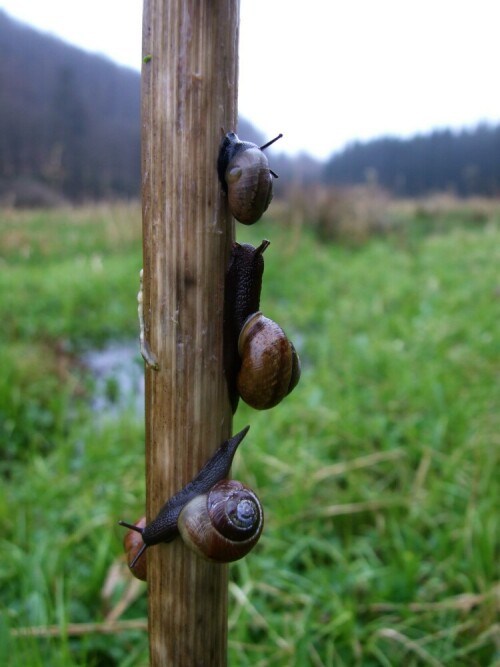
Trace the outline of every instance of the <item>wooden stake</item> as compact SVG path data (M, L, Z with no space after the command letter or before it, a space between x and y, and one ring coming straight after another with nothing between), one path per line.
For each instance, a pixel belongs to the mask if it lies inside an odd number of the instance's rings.
M159 363L159 370L146 369L146 457L148 521L155 515L163 503L193 477L224 439L231 434L232 418L223 370L223 318L224 276L235 231L217 180L216 163L222 128L226 131L235 130L237 111L237 60L239 3L234 0L144 0L143 27L142 122L142 187L144 254L144 311L147 340ZM190 552L179 539L147 550L148 572L150 657L152 667L221 667L227 664L227 566L208 563Z

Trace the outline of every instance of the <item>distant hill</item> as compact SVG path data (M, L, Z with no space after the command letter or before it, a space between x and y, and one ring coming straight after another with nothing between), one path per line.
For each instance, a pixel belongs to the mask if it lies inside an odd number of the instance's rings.
M110 196L137 196L139 187L140 131L140 75L134 71L121 67L102 57L90 54L15 21L0 11L0 172L0 181L4 186L22 181L42 184L72 200L92 199Z
M398 196L417 196L434 192L448 191L461 196L475 195L500 196L500 125L481 124L474 128L460 131L442 130L406 139L387 137L364 143L354 143L338 154L331 157L324 169L324 182L338 185L355 184L372 181Z

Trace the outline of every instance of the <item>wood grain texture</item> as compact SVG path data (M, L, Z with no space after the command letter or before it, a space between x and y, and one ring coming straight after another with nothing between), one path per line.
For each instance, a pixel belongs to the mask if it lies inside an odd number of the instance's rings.
M142 95L142 186L144 253L144 310L147 339L160 364L159 371L146 370L146 445L147 513L149 521L168 498L193 478L223 440L231 435L232 417L223 370L223 321L224 277L235 229L217 179L216 162L222 132L236 129L239 2L232 0L148 0L144 2ZM147 550L148 570L150 658L152 667L223 666L227 664L227 566L208 563L191 553L179 539Z

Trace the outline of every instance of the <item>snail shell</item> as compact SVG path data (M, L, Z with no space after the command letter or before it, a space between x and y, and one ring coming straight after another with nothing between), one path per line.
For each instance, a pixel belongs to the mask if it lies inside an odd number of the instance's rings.
M136 559L144 544L141 532L129 528L125 535L123 542L124 548L126 555L127 563L133 575L137 578L143 581L147 581L147 558L142 558ZM134 524L134 525L142 531L146 524L146 517L144 516Z
M268 160L262 149L267 147L282 135L260 148L251 142L242 142L235 133L230 132L223 138L220 148L217 167L220 180L224 191L227 195L230 210L233 216L240 222L247 225L257 222L269 206L273 195L272 190L274 173L270 170Z
M265 316L259 311L249 316L244 324L239 336L238 349L241 360L241 365L237 379L237 387L239 395L247 404L256 409L269 409L276 405L293 390L300 378L300 360L294 347L278 324Z
M208 493L197 496L184 507L179 516L178 527L183 540L188 547L207 560L222 563L232 562L245 556L257 542L261 534L263 526L263 511L259 500L253 491L237 480L222 480L213 486Z
M225 175L225 179L228 186L228 201L230 209L236 219L244 224L249 225L253 224L259 220L267 209L272 199L272 179L267 158L259 148L249 148L235 156L228 166Z

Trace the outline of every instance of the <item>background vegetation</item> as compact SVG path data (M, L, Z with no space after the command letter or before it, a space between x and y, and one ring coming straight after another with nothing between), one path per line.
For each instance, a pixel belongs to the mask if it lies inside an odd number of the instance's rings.
M304 372L298 389L276 410L260 414L240 405L233 430L251 422L250 439L237 455L233 472L258 491L266 510L266 528L259 544L249 557L230 567L230 665L341 667L490 667L500 661L498 489L499 427L498 357L500 202L500 128L483 126L458 133L443 131L403 141L390 138L349 146L325 165L309 157L273 156L278 197L258 230L238 228L238 240L256 243L266 236L273 244L267 253L262 309L284 326L300 352ZM117 519L139 517L144 503L143 418L135 396L122 382L143 373L137 342L136 297L141 260L140 211L136 204L96 204L72 208L70 202L133 200L139 189L139 75L19 24L0 12L0 322L0 549L0 665L130 667L147 665L145 585L131 578L124 563ZM120 352L126 369L99 376L90 359L99 351ZM240 135L258 143L264 139L241 119ZM437 191L441 194L413 200L401 198ZM469 196L458 201L450 193Z
M268 666L431 666L482 667L496 664L499 657L498 476L498 358L500 206L494 202L469 202L468 208L444 198L415 203L384 200L362 214L362 196L339 192L339 207L347 217L321 216L321 210L276 205L256 230L238 227L238 240L256 243L265 236L273 241L267 256L262 309L282 324L297 345L303 362L303 377L297 390L277 409L261 414L241 405L235 418L234 431L251 422L250 440L238 455L233 472L258 491L266 509L266 528L257 549L230 569L230 664ZM1 455L0 664L12 666L135 666L147 664L145 585L130 578L123 563L118 518L140 516L144 497L142 414L133 410L113 378L107 378L105 410L95 408L96 379L85 365L85 351L137 340L136 295L141 256L139 207L103 206L91 208L0 212L0 439ZM141 367L136 344L130 351L130 368Z

